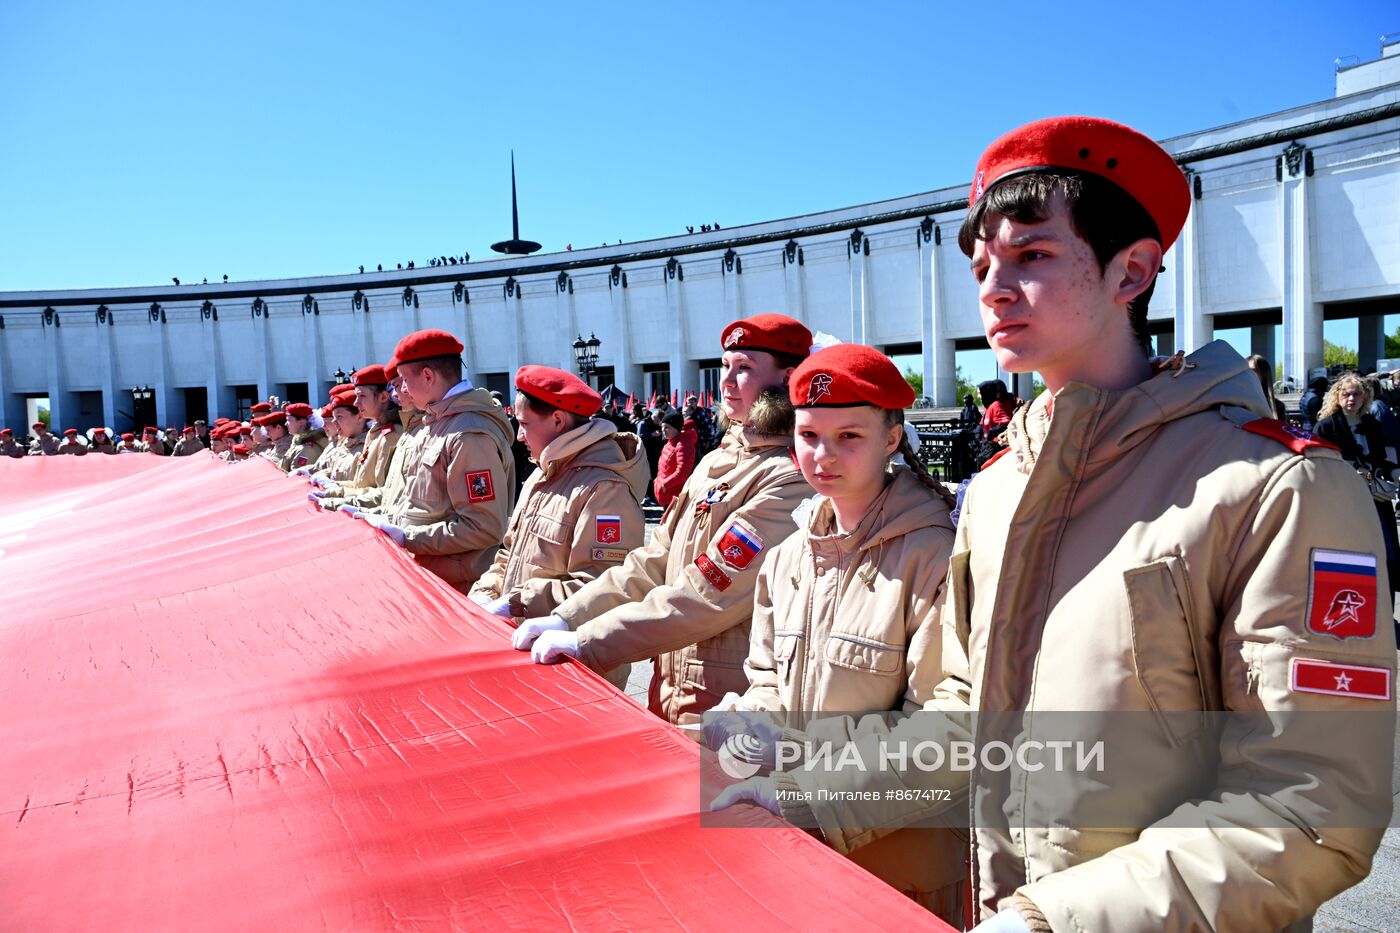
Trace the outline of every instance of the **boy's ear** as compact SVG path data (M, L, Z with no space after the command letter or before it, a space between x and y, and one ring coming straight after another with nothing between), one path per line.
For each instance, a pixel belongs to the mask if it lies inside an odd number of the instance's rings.
M1150 286L1162 265L1163 252L1161 244L1151 237L1139 239L1120 250L1111 263L1109 272L1113 274L1116 282L1116 300L1123 305L1130 304Z

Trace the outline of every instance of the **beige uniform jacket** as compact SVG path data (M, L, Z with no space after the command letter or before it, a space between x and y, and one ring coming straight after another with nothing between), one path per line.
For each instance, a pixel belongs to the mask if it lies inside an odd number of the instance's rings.
M317 429L302 434L294 435L289 446L279 460L279 465L284 472L290 473L292 470L310 466L321 454L327 442L327 438L323 431Z
M59 455L60 439L50 432L46 432L43 436L36 436L30 445L29 455Z
M346 495L338 497L328 496L322 500L322 507L334 509L343 504L387 514L395 509L407 489L407 471L414 461L412 447L422 438L424 431L424 414L416 410L400 410L403 430L393 447L382 486L374 487L358 487L346 490Z
M527 617L548 616L562 602L644 543L645 519L640 505L650 478L645 455L635 435L619 433L611 422L596 418L556 438L543 450L538 468L526 479L503 542L490 568L473 587L472 594L495 599L509 593L513 615Z
M263 445L256 454L270 460L280 467L293 443L293 437L289 434L284 434L277 442Z
M514 463L511 451L512 431L502 408L485 389L476 388L453 395L427 406L422 434L404 459L405 493L393 508L380 508L390 521L404 530L406 549L425 567L465 593L490 565L504 535L514 495Z
M25 448L12 438L8 438L4 440L0 440L0 456L5 456L15 458L26 456Z
M743 703L748 710L800 715L787 725L801 733L801 714L877 712L904 709L910 673L909 644L920 629L936 629L934 607L945 580L955 532L946 500L922 484L907 468L896 466L885 488L855 530L838 534L830 500L816 496L808 525L777 546L764 562L757 581L749 654L745 666L750 684ZM831 839L834 848L951 923L961 918L967 870L967 833L951 829L907 828L853 849L841 835Z
M338 486L344 495L350 491L382 487L386 480L396 447L408 427L422 421L421 413L399 410L394 413L392 421L382 425L376 424L370 429L365 444L356 460L355 469L352 475Z
M1009 451L974 480L964 500L942 616L942 646L911 646L911 701L942 712L979 710L981 730L990 711L1135 711L1142 727L1127 756L1108 750L1103 771L1022 774L1018 781L980 771L973 781L976 802L1001 809L1011 830L974 824L973 884L984 919L1006 900L1034 904L1055 931L1263 930L1306 929L1318 905L1366 876L1382 833L1369 816L1389 815L1394 713L1391 595L1377 515L1364 485L1337 453L1270 420L1255 376L1228 345L1216 341L1186 359L1186 365L1116 393L1070 384L1054 398L1053 419L1044 394L1008 427ZM1374 568L1370 591L1345 606L1314 565L1337 557ZM1204 709L1270 715L1276 728L1229 726L1217 742L1201 726ZM912 770L879 776L866 786L952 786L960 776ZM859 803L815 814L822 825L858 821ZM887 741L880 728L846 725L858 743ZM1093 815L1108 810L1123 819L1108 830ZM1342 829L1335 813L1371 813ZM1209 784L1197 785L1199 761L1211 764ZM1348 665L1335 680L1316 676L1337 664ZM1349 607L1339 638L1327 633Z
M368 432L362 431L352 437L342 439L321 458L321 472L327 479L336 482L349 480L358 468L364 451Z
M86 455L89 451L87 445L82 441L75 438L70 441L66 438L58 445L58 453L62 455L74 455L79 456Z
M201 453L207 449L197 438L186 438L182 437L175 445L171 456L176 457L190 456Z
M811 491L792 458L792 435L759 434L734 425L716 450L702 458L654 533L651 544L630 553L626 560L577 592L554 611L578 631L580 658L598 672L649 658L656 659L648 705L655 714L675 724L694 724L729 691L743 693L749 684L742 665L748 654L754 587L765 549L777 545L796 529L791 512Z
M118 446L109 439L101 443L94 441L88 446L91 452L111 455L119 453Z

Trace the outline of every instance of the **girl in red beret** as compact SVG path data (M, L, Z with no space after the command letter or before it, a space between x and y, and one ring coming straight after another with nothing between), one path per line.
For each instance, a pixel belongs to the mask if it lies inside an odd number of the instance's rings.
M913 403L915 394L890 358L867 346L842 344L816 352L793 372L789 396L796 409L796 457L805 478L817 492L794 516L800 530L775 548L758 574L747 668L748 689L722 705L742 711L711 718L705 729L706 742L718 751L733 732L757 737L764 749L749 752L772 769L779 737L799 742L808 717L918 710L921 692L933 684L911 683L918 675L908 662L910 643L939 644L934 608L946 577L954 534L950 494L923 469L905 435L903 409ZM967 835L950 829L907 828L873 840L871 830L821 820L802 800L801 772L788 770L732 785L714 803L716 809L744 800L754 801L797 825L820 829L830 845L952 924L961 924ZM898 452L905 465L891 464Z
M670 505L652 541L562 603L551 616L522 623L513 640L517 649L532 647L535 661L548 664L571 656L602 672L628 662L656 659L648 707L660 717L680 725L692 725L727 692L748 689L743 663L747 655L754 586L766 552L796 530L791 511L811 492L791 456L793 411L785 387L792 373L810 351L811 333L800 322L780 314L761 314L732 322L722 331L722 399L727 431L719 447L703 457Z

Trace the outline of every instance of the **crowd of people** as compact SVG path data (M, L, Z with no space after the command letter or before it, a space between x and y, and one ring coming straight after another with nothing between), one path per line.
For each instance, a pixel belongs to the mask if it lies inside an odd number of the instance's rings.
M1394 711L1393 540L1378 533L1365 478L1390 482L1396 467L1366 379L1347 374L1325 390L1315 412L1319 437L1279 421L1265 377L1222 342L1164 359L1150 356L1145 316L1162 258L1184 225L1191 198L1178 165L1151 139L1113 122L1081 117L1036 122L999 139L981 156L958 244L971 260L989 343L1005 371L1040 373L1048 390L1028 402L991 382L962 411L991 449L976 477L955 495L924 470L903 419L914 393L890 358L861 344L816 347L806 326L782 314L753 314L723 328L719 418L695 402L620 413L573 373L523 365L507 401L463 378L460 340L439 329L405 335L386 364L364 366L324 405L260 403L250 422L217 421L209 432L211 453L231 462L263 456L306 483L318 508L365 521L510 629L501 636L541 665L573 659L621 686L633 663L652 664L648 709L720 755L737 751L754 770L709 801L712 810L753 804L805 829L951 924L979 931L1282 929L1305 923L1322 902L1365 877L1389 815ZM1144 714L1131 754L1057 784L1027 768L1009 781L979 769L862 769L824 797L820 772L777 755L778 746L818 736L864 748L961 736L965 714L1092 711L1079 727L1092 738L1110 710ZM1287 723L1222 740L1199 723L1203 711L1345 716L1302 741ZM1008 829L949 818L987 800ZM890 794L941 793L891 820ZM666 509L647 542L642 509L649 497ZM1331 820L1342 807L1376 816L1375 825ZM1114 821L1078 825L1104 805Z

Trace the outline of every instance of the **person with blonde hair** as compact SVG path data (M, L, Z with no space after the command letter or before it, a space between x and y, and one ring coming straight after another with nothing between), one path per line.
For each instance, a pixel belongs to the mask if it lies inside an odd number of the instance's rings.
M1346 372L1334 382L1324 397L1315 431L1318 435L1337 447L1345 459L1369 481L1386 548L1386 560L1392 588L1400 579L1400 542L1397 538L1396 519L1393 500L1372 479L1394 480L1397 464L1388 459L1382 424L1368 411L1374 399L1371 384L1356 372Z

